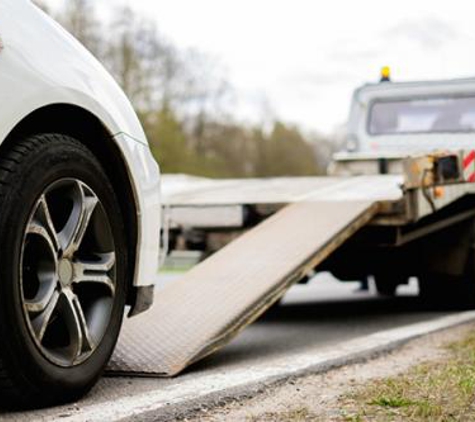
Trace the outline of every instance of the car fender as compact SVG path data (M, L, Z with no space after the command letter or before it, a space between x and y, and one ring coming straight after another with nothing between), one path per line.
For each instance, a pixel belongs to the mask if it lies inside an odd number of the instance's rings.
M143 129L128 99L114 80L98 61L73 37L56 22L27 0L0 0L0 145L14 128L31 113L49 105L67 104L82 108L98 118L107 129L115 141L127 165L135 196L139 223L136 272L134 282L135 286L146 286L155 283L159 248L160 214L159 174L158 166L151 156Z

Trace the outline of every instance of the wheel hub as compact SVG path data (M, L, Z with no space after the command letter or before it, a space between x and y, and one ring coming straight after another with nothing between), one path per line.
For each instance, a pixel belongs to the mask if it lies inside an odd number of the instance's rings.
M68 287L70 286L73 280L73 277L74 271L72 262L68 259L64 258L60 260L58 267L58 275L60 284L63 288Z

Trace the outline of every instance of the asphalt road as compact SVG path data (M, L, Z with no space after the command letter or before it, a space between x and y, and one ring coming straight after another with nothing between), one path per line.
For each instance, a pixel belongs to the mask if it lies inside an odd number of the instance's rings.
M89 395L78 403L56 408L23 413L0 412L0 420L38 420L45 420L76 414L84 407L117 399L133 394L174 387L192 378L218 373L237 367L250 367L271 358L282 357L298 349L321 347L327 348L342 342L383 330L422 321L427 321L451 313L449 312L432 312L419 310L415 298L418 287L414 284L400 287L399 297L391 299L378 297L371 288L369 292L356 292L359 283L339 283L326 275L321 275L307 285L294 286L285 298L282 305L268 313L246 330L223 350L188 369L184 374L172 379L139 378L133 377L105 377ZM173 276L167 276L164 282L172 282Z

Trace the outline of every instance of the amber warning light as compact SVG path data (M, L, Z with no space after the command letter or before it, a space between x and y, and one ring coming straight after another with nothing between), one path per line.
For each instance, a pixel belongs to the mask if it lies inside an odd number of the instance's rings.
M383 82L390 82L391 80L391 72L389 66L383 66L381 70L381 77L380 81Z

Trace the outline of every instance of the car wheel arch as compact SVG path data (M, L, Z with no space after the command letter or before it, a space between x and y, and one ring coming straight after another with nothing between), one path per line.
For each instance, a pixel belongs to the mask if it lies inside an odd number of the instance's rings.
M86 109L71 104L54 104L37 109L23 118L9 133L0 146L0 156L17 140L28 136L45 133L57 133L73 137L85 145L96 157L104 168L109 179L115 191L125 220L127 243L130 250L136 251L138 239L138 233L137 208L134 191L125 160L112 134L98 117ZM131 252L128 265L128 282L129 290L127 296L127 305L134 305L136 292L133 287L134 273L136 261L136 254Z

